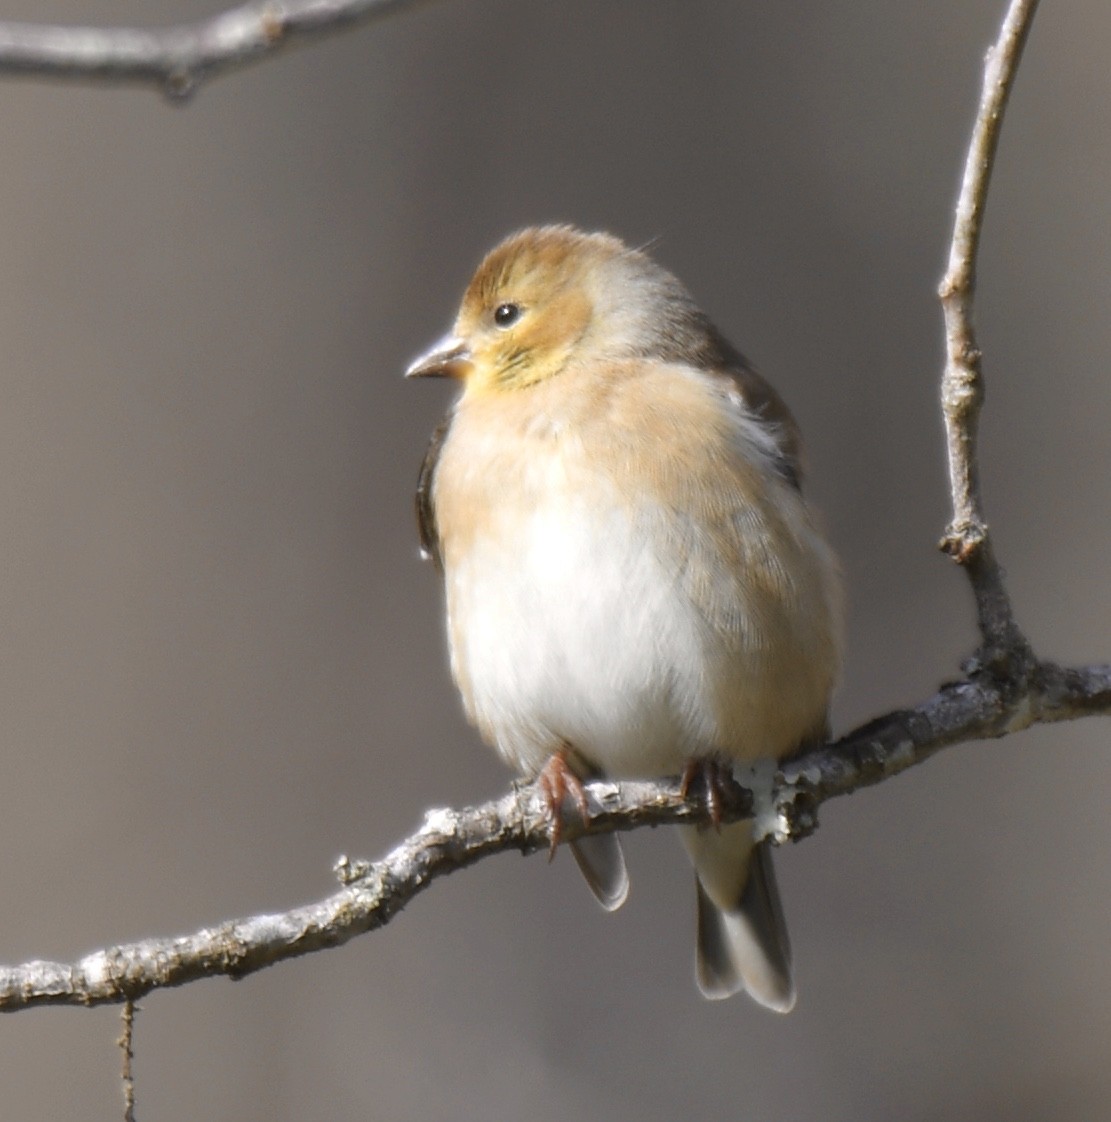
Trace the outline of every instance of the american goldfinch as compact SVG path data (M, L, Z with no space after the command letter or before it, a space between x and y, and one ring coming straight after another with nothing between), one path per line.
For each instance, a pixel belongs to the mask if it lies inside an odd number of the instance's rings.
M488 253L467 288L452 332L408 368L409 377L442 376L458 380L462 393L435 435L421 471L417 501L422 545L443 573L452 672L469 719L511 768L543 781L557 820L566 793L582 802L582 780L673 775L784 757L826 736L829 703L839 666L839 578L835 557L815 527L802 495L799 432L782 399L727 342L672 274L612 236L553 226L521 230ZM697 981L705 996L718 999L744 989L765 1006L785 1012L795 1004L790 951L767 842L754 843L750 821L717 828L681 830L697 879ZM616 835L602 835L571 843L578 864L604 907L620 906L627 891L626 867Z

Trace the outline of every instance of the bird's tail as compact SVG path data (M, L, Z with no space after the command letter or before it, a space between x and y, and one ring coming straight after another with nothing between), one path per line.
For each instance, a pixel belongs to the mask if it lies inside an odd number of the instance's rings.
M629 882L622 848L617 834L586 835L570 843L571 851L580 870L599 903L608 911L617 910L624 902L628 892Z
M750 822L744 821L715 829L684 828L681 833L696 870L698 903L697 979L701 992L710 999L725 998L743 989L764 1006L784 1014L794 1006L796 996L792 975L790 946L772 864L770 842L753 843Z

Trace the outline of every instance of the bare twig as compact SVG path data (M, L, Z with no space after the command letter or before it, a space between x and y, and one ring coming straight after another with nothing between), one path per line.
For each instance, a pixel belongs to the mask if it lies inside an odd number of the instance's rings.
M133 1052L134 1026L136 1007L132 1000L125 1000L121 1017L122 1031L118 1041L122 1054L121 1069L124 1103L124 1122L135 1122L135 1089L133 1071L134 1050Z
M152 990L221 975L238 979L272 964L343 943L389 922L411 899L440 877L499 852L547 850L549 825L544 801L531 785L475 808L429 811L421 829L376 863L355 863L342 858L337 869L345 887L325 900L283 913L234 920L183 937L155 939L99 950L72 964L37 961L0 969L0 1012L52 1004L93 1005L134 1000ZM760 832L779 841L804 837L816 828L818 806L824 801L881 781L925 760L947 745L1006 735L1034 724L1111 713L1111 665L1065 670L1048 664L1037 667L1024 694L1002 687L994 675L980 674L948 685L919 706L882 717L841 739L782 765L778 773L750 780L723 793L722 820L755 817ZM593 783L587 789L592 805L592 821L584 825L571 815L564 826L564 837L666 824L708 822L706 807L683 798L678 779L653 782Z
M947 355L941 394L946 431L953 518L940 545L966 568L976 599L979 626L987 662L1009 661L1021 664L1015 668L1030 671L1035 663L1029 645L1015 622L1012 607L992 545L983 512L977 458L978 421L984 395L981 356L972 322L978 250L989 185L1004 113L1038 0L1012 0L998 39L987 55L980 104L966 160L945 277L939 288L945 323Z
M72 27L0 23L0 72L107 82L155 84L171 97L184 98L196 90L202 81L260 60L293 43L387 15L415 4L418 0L259 0L224 12L202 22L160 29Z

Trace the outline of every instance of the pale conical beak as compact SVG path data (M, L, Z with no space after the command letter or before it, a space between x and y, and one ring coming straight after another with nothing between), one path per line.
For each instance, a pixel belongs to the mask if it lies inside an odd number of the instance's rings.
M405 378L422 377L445 377L458 378L463 377L470 371L472 364L472 357L468 348L462 340L452 335L448 335L441 339L427 352L419 357L410 364L405 373Z

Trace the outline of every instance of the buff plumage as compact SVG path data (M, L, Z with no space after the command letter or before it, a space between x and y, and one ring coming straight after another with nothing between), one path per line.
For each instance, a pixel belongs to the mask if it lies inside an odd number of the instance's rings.
M740 763L782 758L824 735L839 662L839 586L836 565L802 498L799 431L782 401L718 332L678 281L644 254L607 235L549 226L521 231L492 250L471 280L451 334L411 366L409 375L458 378L462 393L429 449L417 494L423 544L443 571L452 669L468 717L508 764L526 777L564 768L575 776L647 777L680 773L694 761ZM749 822L716 830L682 831L698 880L698 984L708 997L723 997L744 988L769 1008L785 1011L795 1003L790 954L767 844L754 845ZM618 839L605 835L573 843L575 855L599 901L614 908L626 897L627 875Z

